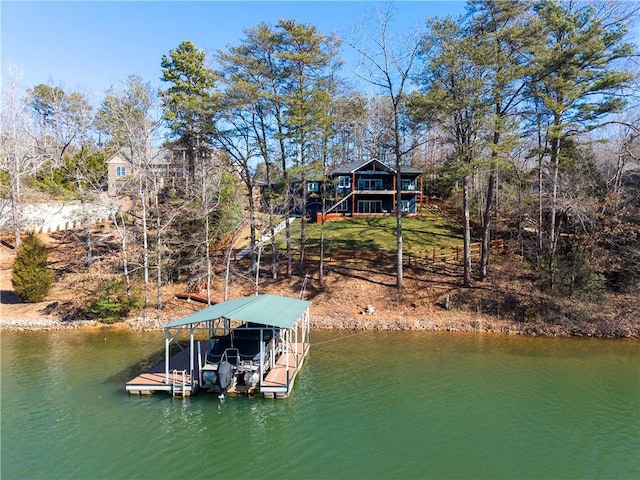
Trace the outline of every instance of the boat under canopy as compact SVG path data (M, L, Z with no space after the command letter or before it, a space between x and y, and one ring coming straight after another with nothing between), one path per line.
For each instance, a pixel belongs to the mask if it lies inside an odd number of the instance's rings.
M143 394L158 391L169 391L175 396L187 396L200 389L222 393L261 393L268 398L286 398L289 394L309 348L309 310L311 302L292 298L267 294L230 300L209 307L163 326L165 333L165 360L126 384L126 388L130 393ZM177 337L184 337L187 331L189 338L188 346L181 345ZM171 345L178 345L179 351L174 355L170 355ZM227 384L229 370L232 376ZM195 340L203 337L207 340Z

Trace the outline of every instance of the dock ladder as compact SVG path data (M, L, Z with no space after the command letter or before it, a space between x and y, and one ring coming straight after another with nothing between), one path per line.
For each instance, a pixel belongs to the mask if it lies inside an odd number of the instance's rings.
M187 370L178 370L174 369L172 372L172 393L173 397L180 396L184 398L186 392L187 378Z

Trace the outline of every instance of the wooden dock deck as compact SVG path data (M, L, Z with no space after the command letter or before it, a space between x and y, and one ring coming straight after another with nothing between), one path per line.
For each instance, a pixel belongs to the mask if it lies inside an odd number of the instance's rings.
M267 373L266 377L263 381L260 389L265 398L287 398L292 390L296 376L302 367L305 357L308 352L308 343L306 351L303 344L299 343L297 346L298 353L291 351L287 354L281 355L276 362L275 366ZM287 367L287 360L288 362L288 370Z
M167 383L165 372L165 361L163 360L150 368L145 372L126 383L126 390L132 394L151 394L158 391L164 391L183 396L189 396L192 392L189 359L189 349L185 348L171 357L169 363L169 378ZM202 342L201 348L205 351L207 342ZM199 365L195 364L193 368L197 371ZM174 377L173 371L176 369L177 373ZM183 390L183 384L186 385Z
M189 349L185 348L174 355L170 358L169 376L168 381L165 373L165 364L164 360L153 366L143 373L126 383L126 389L130 394L149 395L158 392L167 392L179 396L189 396L198 388L197 379L193 388L189 371ZM259 390L265 398L287 398L292 390L296 377L302 366L310 345L296 344L298 354L292 351L279 357L274 366L267 374L261 385L257 384L251 387L241 386L234 386L227 391L231 394L246 394L251 395ZM201 351L206 352L208 342L201 342ZM198 371L197 359L194 368L197 374ZM196 344L195 354L198 351Z

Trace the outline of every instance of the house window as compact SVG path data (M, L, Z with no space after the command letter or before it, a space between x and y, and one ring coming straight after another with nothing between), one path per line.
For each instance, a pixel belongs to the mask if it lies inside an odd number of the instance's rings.
M406 213L410 213L411 211L411 201L409 200L402 200L401 203L401 212Z
M347 199L347 201L343 201L339 203L337 207L337 211L342 213L347 212L349 212L350 208L350 203Z
M338 183L337 187L340 189L349 189L351 186L351 177L347 176L339 176L338 179Z
M117 166L116 169L116 177L122 177L126 176L126 167L124 166Z
M359 178L358 181L358 190L382 190L382 179L369 179Z
M415 181L411 180L402 180L401 182L401 186L402 190L415 190L416 188L416 186Z
M308 182L307 185L307 191L310 192L318 192L319 190L319 182Z

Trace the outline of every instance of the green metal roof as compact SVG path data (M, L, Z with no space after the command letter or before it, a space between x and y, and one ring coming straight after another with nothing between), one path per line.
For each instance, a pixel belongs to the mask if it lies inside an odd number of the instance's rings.
M187 316L164 325L165 329L178 327L224 318L287 329L292 327L308 308L311 302L287 297L272 295L259 295L231 300L219 303Z

